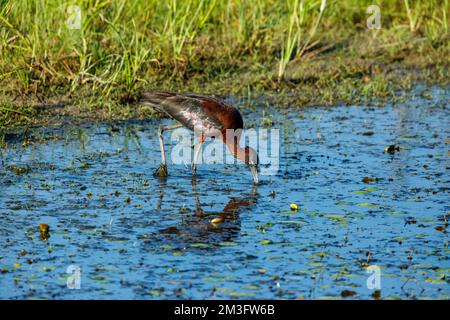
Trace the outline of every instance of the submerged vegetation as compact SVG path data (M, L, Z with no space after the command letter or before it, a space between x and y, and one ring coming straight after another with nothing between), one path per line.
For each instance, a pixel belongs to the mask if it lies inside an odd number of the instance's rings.
M31 130L27 140L10 135L5 149L0 148L0 253L1 299L244 299L249 297L261 299L450 299L450 268L448 186L448 116L450 92L433 85L424 96L421 90L411 90L411 100L381 108L366 106L270 110L274 126L284 128L280 133L280 153L274 152L277 170L271 177L261 174L261 184L251 188L251 175L244 164L200 164L198 177L191 177L191 169L183 164L170 163L171 176L162 181L151 178L149 171L156 168L160 161L158 130L159 121L125 121L121 123L89 123ZM81 290L68 290L69 265L81 268ZM260 110L243 110L248 125L258 126L264 116ZM381 288L370 280L376 269L380 271ZM202 152L205 160L211 150Z
M412 1L364 0L329 1L323 0L171 0L167 1L145 0L82 0L78 1L34 0L1 0L0 5L0 126L5 127L22 123L45 123L56 116L96 119L117 119L152 115L153 111L134 104L140 90L156 88L244 96L246 101L260 93L277 98L280 107L287 103L298 106L315 104L356 103L363 99L369 100L393 97L396 89L408 89L415 80L448 85L449 32L449 0ZM367 13L371 4L380 8L380 28L369 29L366 22L376 13Z

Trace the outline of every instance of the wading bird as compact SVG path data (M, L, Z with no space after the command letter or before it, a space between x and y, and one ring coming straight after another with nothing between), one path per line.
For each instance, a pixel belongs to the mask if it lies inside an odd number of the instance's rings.
M254 183L258 184L258 156L256 151L249 147L241 148L239 145L240 138L243 127L243 120L239 111L234 107L214 97L197 94L172 93L163 91L154 91L142 93L140 101L143 104L149 105L179 122L178 124L165 126L159 125L158 135L160 144L162 162L161 166L154 172L154 175L161 176L167 176L167 167L164 147L163 136L163 131L179 128L183 126L193 131L198 141L194 150L194 158L192 164L192 168L193 174L196 174L197 163L203 144L208 137L218 137L223 141L234 156L248 165L253 177Z

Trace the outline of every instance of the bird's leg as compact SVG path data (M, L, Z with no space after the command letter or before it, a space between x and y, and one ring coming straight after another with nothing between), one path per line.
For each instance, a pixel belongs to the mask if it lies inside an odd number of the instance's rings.
M158 136L160 145L162 162L160 166L154 171L153 175L156 176L164 177L168 175L166 160L165 153L163 138L163 132L166 130L170 130L182 127L182 125L180 124L173 124L175 125L163 126L165 125L160 125L158 131Z
M192 169L193 175L196 175L197 165L198 160L200 153L202 149L202 146L205 141L205 137L201 136L195 147L194 160L193 158Z

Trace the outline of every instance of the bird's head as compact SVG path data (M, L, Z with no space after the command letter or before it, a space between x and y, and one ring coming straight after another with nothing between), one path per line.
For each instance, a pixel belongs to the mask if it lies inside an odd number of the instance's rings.
M245 162L248 166L252 174L253 178L255 184L258 184L258 170L259 160L257 152L252 148L247 146L246 148L245 146Z

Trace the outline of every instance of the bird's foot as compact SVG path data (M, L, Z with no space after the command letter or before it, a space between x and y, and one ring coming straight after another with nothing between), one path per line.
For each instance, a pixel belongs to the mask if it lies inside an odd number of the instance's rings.
M167 165L163 164L162 164L153 172L153 176L158 177L167 177L168 175Z

